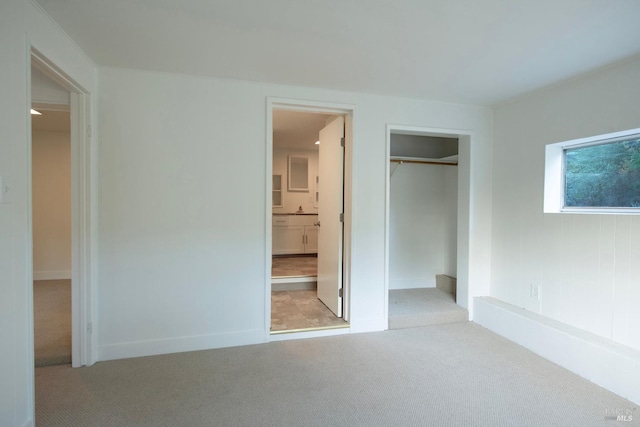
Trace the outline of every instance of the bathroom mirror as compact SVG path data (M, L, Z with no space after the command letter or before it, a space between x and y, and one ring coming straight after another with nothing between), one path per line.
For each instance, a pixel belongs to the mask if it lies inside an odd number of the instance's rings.
M309 192L309 181L308 177L309 169L309 158L300 156L288 156L288 191L294 191Z

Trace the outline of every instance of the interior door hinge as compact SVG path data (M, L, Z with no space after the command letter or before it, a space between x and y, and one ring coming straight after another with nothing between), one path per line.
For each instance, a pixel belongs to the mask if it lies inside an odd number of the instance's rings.
M342 298L343 296L343 288L340 288L339 291L339 298Z
M343 137L341 137L341 147L345 147L345 138Z
M92 134L92 130L91 125L88 125L87 128L87 137L90 138L91 138Z
M92 334L92 322L89 322L87 325L87 332L88 334Z
M344 215L342 212L340 215L340 222L344 222Z

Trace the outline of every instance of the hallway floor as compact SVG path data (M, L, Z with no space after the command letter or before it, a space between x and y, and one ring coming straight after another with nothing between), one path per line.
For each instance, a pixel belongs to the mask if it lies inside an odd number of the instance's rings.
M71 364L71 280L42 280L33 282L34 312L34 341L35 367L66 364Z

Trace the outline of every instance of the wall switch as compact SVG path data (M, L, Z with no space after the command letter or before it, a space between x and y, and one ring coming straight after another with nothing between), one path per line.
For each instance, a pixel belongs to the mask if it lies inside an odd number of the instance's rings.
M530 297L535 299L539 299L540 295L539 285L531 284L530 287Z

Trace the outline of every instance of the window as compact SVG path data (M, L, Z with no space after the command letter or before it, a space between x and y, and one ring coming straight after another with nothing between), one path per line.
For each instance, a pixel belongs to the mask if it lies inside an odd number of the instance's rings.
M600 213L640 213L640 128L629 131L547 145L546 150L545 201L545 212Z
M282 194L282 175L273 175L272 188L272 207L283 207Z

